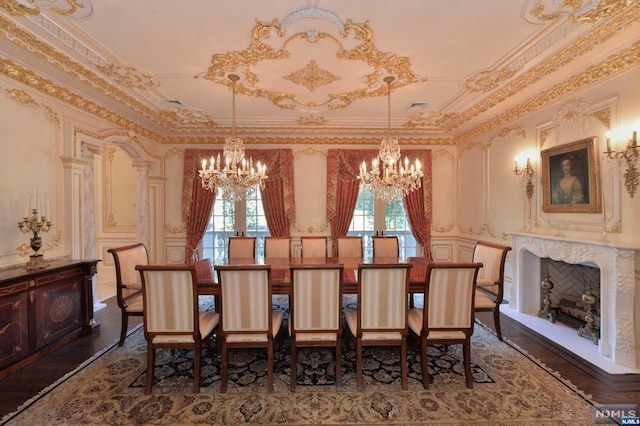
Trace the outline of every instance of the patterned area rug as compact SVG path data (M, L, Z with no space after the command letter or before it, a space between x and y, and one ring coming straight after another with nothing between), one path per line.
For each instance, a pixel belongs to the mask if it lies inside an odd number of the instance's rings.
M364 373L365 391L359 393L355 387L355 355L352 347L343 350L343 391L336 393L333 350L319 348L301 349L298 359L298 387L295 393L289 391L290 370L287 340L282 352L276 351L274 393L266 394L266 354L259 350L237 350L232 352L229 385L227 394L219 394L220 364L214 352L207 348L203 352L201 393L192 395L193 354L188 351L158 351L152 395L144 396L144 377L146 370L146 344L141 328L131 334L121 348L113 347L81 367L3 420L8 425L31 425L90 424L94 425L203 424L457 424L592 424L593 407L588 398L505 343L499 341L490 330L477 325L472 340L474 390L465 387L461 349L458 345L449 347L447 353L442 346L429 347L430 391L422 388L419 348L412 343L409 350L409 391L402 391L400 384L399 350L392 348L372 348L365 352ZM282 310L287 302L277 300Z

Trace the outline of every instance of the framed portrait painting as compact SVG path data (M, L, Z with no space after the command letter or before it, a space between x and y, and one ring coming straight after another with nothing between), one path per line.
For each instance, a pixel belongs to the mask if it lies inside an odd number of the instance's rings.
M588 138L541 151L542 171L542 211L547 212L572 213L600 213L602 208L598 156L597 137Z

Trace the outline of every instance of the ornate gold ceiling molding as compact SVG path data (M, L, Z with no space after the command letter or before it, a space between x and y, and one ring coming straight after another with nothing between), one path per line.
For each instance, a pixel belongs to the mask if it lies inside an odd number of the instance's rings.
M463 87L473 93L478 92L485 93L496 88L511 78L516 74L517 70L509 67L504 67L498 70L494 70L484 71L477 73L465 81Z
M457 143L463 142L500 126L515 120L540 109L560 99L564 98L601 80L608 78L624 69L640 62L640 42L637 42L627 49L610 56L605 60L588 68L583 72L572 76L560 83L519 104L503 113L461 135L456 139Z
M54 112L52 108L46 105L37 102L26 92L22 90L18 89L4 89L0 87L0 91L1 91L10 99L21 105L26 106L43 109L45 113L45 117L51 122L55 124L58 127L60 127L60 121L56 112Z
M528 71L509 85L480 102L470 109L465 111L447 123L443 130L450 131L465 122L485 112L514 95L561 68L592 49L596 45L620 33L620 29L638 21L640 14L640 5L636 4L619 10L607 21L591 30L585 35L540 65Z
M330 72L321 68L315 60L311 60L305 67L282 77L283 79L291 81L296 84L306 87L309 91L313 92L318 88L325 85L328 85L334 82L342 79L342 77L337 76Z
M36 15L40 13L40 9L37 5L33 5L30 7L27 6L14 0L0 0L0 7L6 10L10 14L16 16L21 16L29 14L32 15Z
M92 5L90 0L83 0L84 2L77 0L38 0L37 3L41 3L43 7L49 10L56 15L67 17L78 17L76 15L79 11L83 11L82 17L88 16L92 10ZM19 2L15 0L0 0L0 7L3 8L12 15L16 16L31 15L37 15L41 13L41 8L36 4L36 0L28 0L29 5L25 5L24 2ZM66 3L66 8L55 6L56 3Z
M554 21L562 18L566 18L571 22L578 22L586 24L591 24L603 19L608 18L622 8L629 6L634 1L630 0L600 0L598 4L594 6L595 1L586 0L564 0L561 4L555 3L551 5L555 10L549 13L545 12L546 5L543 4L543 0L536 0L534 8L529 13L535 16L542 21Z
M130 89L136 90L145 91L153 87L157 87L158 83L154 79L152 75L136 68L130 66L122 67L110 63L106 65L97 65L97 68L110 78L122 85Z
M203 78L228 87L231 84L226 77L229 73L240 75L241 79L236 85L237 93L267 99L280 108L293 110L298 107L315 108L343 109L358 99L387 95L387 86L381 82L386 75L395 75L394 89L426 80L415 75L411 68L411 62L409 58L378 50L375 45L373 32L367 22L358 24L349 19L343 24L336 15L331 12L312 7L308 7L291 14L284 19L282 24L275 18L271 23L258 21L252 30L249 47L241 51L212 54L211 65L206 72L196 77ZM341 60L363 62L373 70L365 78L365 85L352 91L328 94L328 98L312 101L304 101L297 99L295 94L276 91L260 86L259 78L252 68L264 61L280 61L290 59L291 55L286 46L295 40L304 40L311 44L324 40L336 44L336 57ZM325 19L335 25L339 34L335 35L310 29L306 32L299 32L286 39L286 27L290 21L307 18ZM346 49L337 37L348 39L359 44L350 49ZM276 49L262 40L282 40L281 47ZM333 74L331 81L324 80L324 84L329 84L339 78ZM298 76L297 81L302 82L304 77Z

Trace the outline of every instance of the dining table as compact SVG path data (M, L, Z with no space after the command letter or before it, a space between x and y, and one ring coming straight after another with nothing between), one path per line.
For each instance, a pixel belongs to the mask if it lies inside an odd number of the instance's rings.
M382 264L397 263L402 264L407 263L411 265L409 272L409 293L423 293L427 267L429 259L422 257L409 257L405 259L380 257L376 258L344 257L321 257L317 258L287 257L283 258L245 258L225 259L212 263L207 259L196 262L196 274L199 294L218 296L219 292L215 269L215 265L270 265L271 270L272 294L277 295L286 295L290 293L291 276L290 271L291 266L302 265L343 265L343 294L357 294L357 271L360 264Z

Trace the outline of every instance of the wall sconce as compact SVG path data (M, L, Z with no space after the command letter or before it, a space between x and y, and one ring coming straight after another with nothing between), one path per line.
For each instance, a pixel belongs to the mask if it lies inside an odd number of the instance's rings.
M625 182L625 186L632 199L640 182L640 177L636 165L640 152L637 143L637 131L633 130L632 137L624 151L615 151L611 149L611 141L608 131L606 140L607 144L607 149L604 153L610 159L624 159L627 164L627 169L624 174Z
M519 169L518 164L518 159L516 156L515 162L515 166L513 171L515 175L519 176L523 176L526 180L526 193L528 200L532 199L534 187L532 179L534 172L530 159L531 158L527 158L526 167L523 169Z

